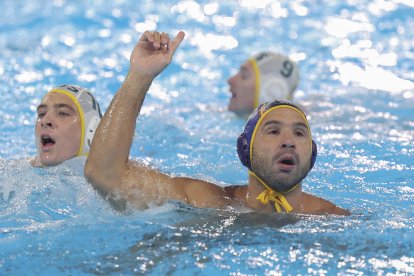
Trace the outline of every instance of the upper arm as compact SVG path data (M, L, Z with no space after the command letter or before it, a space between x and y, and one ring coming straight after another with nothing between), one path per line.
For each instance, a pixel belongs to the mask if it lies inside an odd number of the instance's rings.
M351 215L351 212L349 210L345 209L342 208L335 205L333 205L328 212L330 214L340 215L347 216Z
M140 202L142 198L147 198L151 191L151 186L146 184L153 182L160 182L155 171L132 160L128 160L125 164L114 169L111 166L104 170L101 170L99 166L95 166L92 159L92 161L86 163L84 173L86 178L97 191L104 197L110 201L111 205L118 209L113 203L116 202L127 201L135 205Z
M173 177L133 161L129 161L121 176L117 177L102 179L101 185L93 185L102 193L108 197L108 195L115 198L120 198L127 201L133 206L139 209L147 208L150 203L162 204L170 200L175 200L198 207L211 208L224 208L228 203L228 199L227 194L223 188L206 181L184 177Z
M337 206L331 202L316 196L310 195L305 193L304 202L304 206L306 206L305 213L308 213L322 215L330 214L335 215L343 215L347 216L352 214L347 210Z
M320 199L320 206L323 213L335 215L340 215L347 216L351 215L351 212L336 205L331 202L328 201L323 199Z
M177 178L174 182L173 186L177 189L184 198L183 198L185 202L192 205L196 207L207 208L223 208L229 205L230 199L225 189L219 186L209 182L201 180L196 179L184 178Z

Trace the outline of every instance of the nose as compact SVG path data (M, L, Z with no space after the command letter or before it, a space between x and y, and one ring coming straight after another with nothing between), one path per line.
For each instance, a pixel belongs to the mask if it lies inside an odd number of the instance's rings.
M294 136L290 133L286 132L282 134L281 141L281 148L284 149L294 149L296 148L295 143L293 137Z
M41 127L44 128L53 128L54 126L54 124L50 117L46 113L40 120Z
M295 149L295 145L291 143L283 143L282 146L283 149L291 149L289 148Z

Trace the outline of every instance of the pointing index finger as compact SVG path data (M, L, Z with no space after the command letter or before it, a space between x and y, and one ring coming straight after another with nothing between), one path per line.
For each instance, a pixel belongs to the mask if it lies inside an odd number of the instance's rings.
M174 53L179 46L183 39L184 39L185 35L186 34L182 31L180 31L174 39L169 41L168 44L168 49L171 53L171 55L174 54Z

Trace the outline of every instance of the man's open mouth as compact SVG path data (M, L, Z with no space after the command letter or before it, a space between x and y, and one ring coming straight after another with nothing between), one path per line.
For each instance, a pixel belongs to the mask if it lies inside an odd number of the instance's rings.
M48 147L52 146L56 143L54 139L49 136L45 135L42 135L41 138L41 146L44 147Z
M277 162L278 166L283 170L289 170L293 168L296 164L296 159L291 155L283 155Z

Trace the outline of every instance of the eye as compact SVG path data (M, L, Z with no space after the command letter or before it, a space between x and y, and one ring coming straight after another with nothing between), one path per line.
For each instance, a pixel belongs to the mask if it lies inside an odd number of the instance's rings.
M70 114L66 112L62 111L61 111L57 113L59 114L58 115L62 117L66 117L71 115Z
M302 130L298 130L294 131L294 134L298 137L304 137L305 136L305 132Z
M275 135L281 134L280 133L279 129L269 129L268 134Z
M47 112L38 112L37 116L39 119L44 117L46 113Z
M245 80L249 78L249 76L248 72L245 68L241 68L243 69L240 69L238 74L241 76L241 79Z

